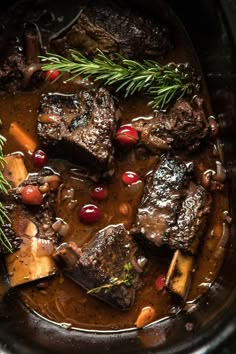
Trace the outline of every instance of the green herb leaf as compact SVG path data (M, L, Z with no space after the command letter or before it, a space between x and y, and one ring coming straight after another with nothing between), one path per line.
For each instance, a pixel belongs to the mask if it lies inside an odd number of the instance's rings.
M162 109L174 99L180 98L186 95L191 95L199 89L199 78L197 78L192 68L187 64L178 64L172 63L162 66L157 62L152 60L144 60L142 64L136 61L127 59L120 54L116 54L117 63L105 55L102 51L98 50L97 56L93 59L88 58L78 51L74 50L70 50L71 59L66 58L57 54L49 53L45 56L40 56L42 63L42 70L59 70L61 74L69 73L72 75L66 82L74 79L79 76L101 82L105 85L116 85L116 91L124 91L125 97L132 94L142 92L148 95L152 100L148 103L154 108Z
M114 286L124 285L129 286L131 286L133 277L133 268L131 263L125 263L123 267L123 272L121 278L114 277L110 278L109 283L105 284L95 288L93 288L87 291L88 294L96 294L102 291L103 291L106 293L111 290Z
M1 201L0 204L0 243L5 251L9 252L13 252L13 248L10 242L5 234L2 226L10 221L5 208ZM8 190L10 186L8 182L5 178L2 172L2 168L3 169L6 162L5 161L3 153L3 147L6 141L5 136L4 138L1 134L0 137L0 169L1 167L0 174L0 193L4 194L4 195L8 194ZM0 120L0 125L2 124Z

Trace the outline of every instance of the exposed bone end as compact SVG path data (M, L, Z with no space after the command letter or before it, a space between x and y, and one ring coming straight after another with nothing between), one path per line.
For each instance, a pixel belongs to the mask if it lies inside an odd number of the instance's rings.
M67 269L71 269L76 266L76 264L82 254L82 252L80 248L72 241L68 243L65 243L67 242L61 244L59 247L57 247L56 251L53 256L54 256L55 259L60 262L63 262L65 268Z
M38 237L37 239L38 229L34 222L30 220L23 212L18 215L18 218L20 225L21 234L19 235L22 240L20 247L17 251L7 256L5 260L10 286L13 287L20 285L55 274L57 268L53 259L51 256L39 254L38 247ZM5 157L6 163L3 170L4 175L14 188L18 187L28 176L28 172L25 166L22 154L13 154Z
M184 255L181 251L177 250L174 255L171 262L166 278L165 287L171 292L175 294L181 298L181 299L185 299L185 298L187 294L190 282L192 269L193 265L193 256L185 254Z
M9 254L6 258L6 266L8 274L10 285L12 287L18 286L29 282L47 277L51 275L55 274L57 269L54 261L51 256L43 255L39 255L38 250L38 239L35 235L36 226L30 220L26 226L24 236L22 236L22 243L20 247L17 251L12 254Z

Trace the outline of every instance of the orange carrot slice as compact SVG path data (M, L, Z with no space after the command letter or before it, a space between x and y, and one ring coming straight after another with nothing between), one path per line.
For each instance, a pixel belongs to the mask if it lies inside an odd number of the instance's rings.
M22 149L31 154L34 152L37 146L37 142L16 122L12 122L10 126L9 133L22 147Z

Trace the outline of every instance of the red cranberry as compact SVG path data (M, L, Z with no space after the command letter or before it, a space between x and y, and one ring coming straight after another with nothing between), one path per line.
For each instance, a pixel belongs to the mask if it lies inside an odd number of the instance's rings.
M39 190L37 186L31 185L27 185L22 189L21 194L22 201L24 204L31 205L39 205L42 203L43 199L43 197Z
M91 204L89 204L84 206L80 209L79 214L80 221L86 224L92 224L96 222L97 222L101 215L100 209L95 205Z
M97 187L93 187L90 191L90 195L93 199L98 200L102 200L106 199L108 195L108 191L106 187L104 186L95 186Z
M42 167L46 165L48 161L48 158L45 152L41 150L38 150L34 152L33 157L33 161L34 165L38 167Z
M165 276L163 275L159 275L155 281L155 285L157 290L159 291L163 290L165 283Z
M118 130L116 134L116 141L122 146L126 147L130 147L137 143L138 139L138 134L137 130L130 125L122 125Z
M124 184L128 185L132 184L136 182L140 179L138 174L134 172L130 171L127 171L123 173L121 178Z
M51 82L55 81L59 76L60 74L61 73L57 70L49 70L47 71L46 72L46 79Z

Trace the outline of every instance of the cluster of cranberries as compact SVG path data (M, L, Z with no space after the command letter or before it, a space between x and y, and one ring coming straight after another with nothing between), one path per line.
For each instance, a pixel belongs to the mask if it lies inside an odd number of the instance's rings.
M24 186L21 190L21 198L23 203L27 205L41 205L43 201L43 195L49 191L55 191L59 186L60 182L60 178L56 175L51 175L53 176L44 177L45 181L44 185L39 186L29 184L29 185ZM48 160L47 154L44 151L40 150L36 150L33 155L32 158L33 163L36 167L41 168L45 166L47 164Z
M118 130L116 134L116 142L123 148L130 148L136 144L138 140L138 134L137 130L130 125L122 125ZM95 223L100 219L101 215L101 211L99 207L94 204L87 204L82 207L79 211L79 218L81 222L87 224L91 224ZM39 205L42 203L43 199L42 195L36 186L30 185L24 187L21 194L23 203L28 204L35 205ZM100 201L105 200L108 196L108 190L106 186L100 185L92 188L89 193L92 199L96 201ZM48 162L48 158L45 152L41 150L36 150L33 155L33 162L36 167L41 168L45 166ZM122 174L121 178L122 182L126 185L130 185L140 180L140 179L137 173L131 171L127 171ZM59 71L46 71L46 77L49 81L53 81L60 75Z
M123 148L131 148L137 143L139 138L137 130L129 124L122 125L117 131L115 139L119 146ZM79 218L82 223L87 224L94 224L100 219L101 215L101 210L97 205L93 204L88 204L81 207L79 211ZM42 203L43 199L42 195L37 187L32 185L27 185L22 191L22 200L25 204L38 205ZM98 185L90 189L90 197L96 201L100 201L105 200L108 196L108 191L107 187L102 185ZM35 166L41 168L47 164L48 158L46 154L41 150L36 150L33 156L33 162ZM122 182L126 185L130 185L139 181L140 179L139 175L132 171L125 171L121 176ZM164 289L165 281L165 275L159 275L155 281L155 286L158 291L162 291ZM50 70L46 72L46 79L51 82L55 81L60 75L60 72L57 70Z
M38 187L34 185L29 184L22 188L21 193L21 198L23 203L27 205L41 205L43 201L43 196ZM47 164L48 160L48 158L45 152L41 150L36 150L33 155L32 160L33 158L33 164L37 167L41 168Z
M137 130L130 125L123 125L117 131L115 139L118 144L123 148L130 148L136 144L138 140L138 134ZM79 211L79 218L81 222L87 224L91 224L95 223L99 220L101 216L101 212L99 207L94 204L87 204L82 207ZM93 187L90 191L90 196L96 201L102 201L108 197L108 190L106 186L98 185L100 186ZM122 174L121 178L122 182L126 185L130 185L136 182L140 179L137 173L131 171L127 171Z
M99 207L94 204L87 204L82 207L79 211L79 218L82 223L88 224L92 224L96 222L100 219L101 215L101 212ZM90 191L90 195L93 199L97 201L101 201L107 198L108 194L108 188L102 185L101 185L93 187Z

